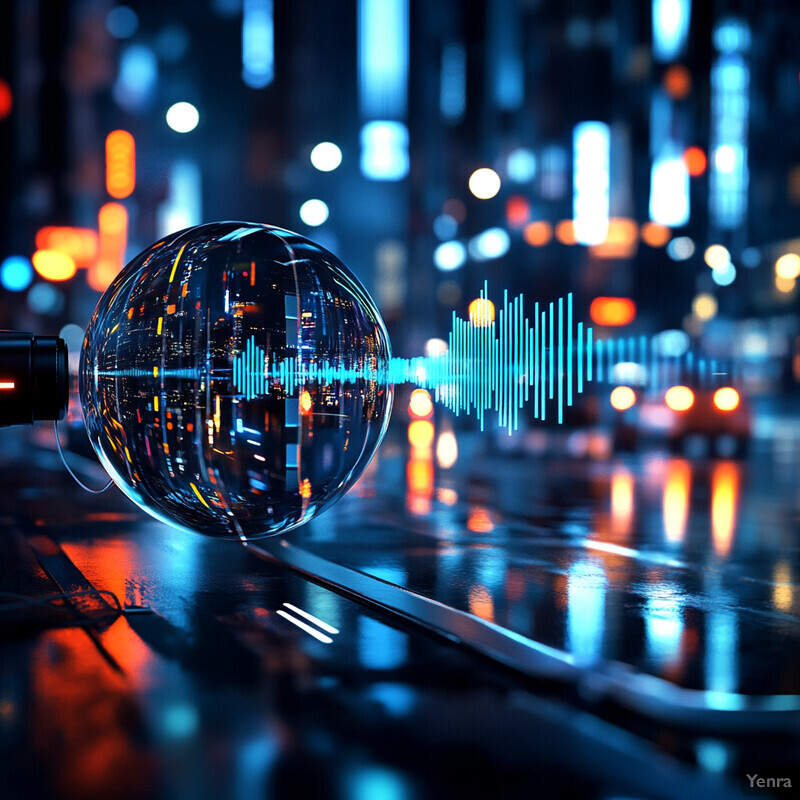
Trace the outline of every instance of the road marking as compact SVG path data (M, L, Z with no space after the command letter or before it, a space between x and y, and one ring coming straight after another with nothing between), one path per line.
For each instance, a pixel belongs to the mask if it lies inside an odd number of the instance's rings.
M285 601L283 605L290 610L300 615L320 628L330 634L338 634L339 630L333 627L307 612Z
M333 639L308 625L304 622L281 609L278 609L277 614L283 617L315 638L324 643L332 643Z

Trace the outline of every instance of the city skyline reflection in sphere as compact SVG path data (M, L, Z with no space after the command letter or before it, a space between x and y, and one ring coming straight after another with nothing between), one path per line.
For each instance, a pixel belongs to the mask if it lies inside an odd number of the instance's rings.
M138 255L119 274L99 302L88 327L81 356L80 389L88 436L106 470L120 489L147 512L165 522L209 535L245 539L280 533L305 522L345 493L364 471L383 437L391 412L392 386L387 375L391 356L388 335L377 308L357 278L331 253L302 236L266 225L241 222L221 222L190 228L165 238Z

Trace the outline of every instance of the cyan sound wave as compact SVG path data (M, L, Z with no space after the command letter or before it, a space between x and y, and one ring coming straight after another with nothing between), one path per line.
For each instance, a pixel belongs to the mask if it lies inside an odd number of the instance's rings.
M573 298L571 293L548 304L534 303L528 317L522 294L510 301L505 291L502 305L493 321L486 313L472 321L461 319L454 313L445 355L411 360L402 378L434 391L434 398L457 414L476 414L483 430L487 411L497 412L498 425L511 431L519 426L519 412L529 403L535 419L547 420L548 406L553 405L558 423L563 422L565 407L572 406L576 395L581 394L593 375L593 331L582 324L573 325ZM478 299L484 304L488 299L485 286Z
M546 303L526 304L522 294L511 299L504 291L502 306L494 313L468 321L453 313L446 352L441 355L391 359L386 368L360 363L356 358L345 364L268 353L251 338L233 359L233 388L247 400L270 394L274 385L279 385L287 397L306 386L363 380L400 384L409 383L431 391L436 401L458 415L475 414L483 430L488 413L495 414L499 426L511 432L519 427L520 413L528 408L534 419L563 422L565 412L591 383L639 385L648 395L656 395L675 383L688 382L702 386L722 385L736 379L733 366L697 356L690 349L680 356L665 355L658 349L656 336L635 336L595 339L592 327L574 319L573 293ZM639 371L629 379L614 373L624 366ZM489 301L486 284L480 294L480 302Z

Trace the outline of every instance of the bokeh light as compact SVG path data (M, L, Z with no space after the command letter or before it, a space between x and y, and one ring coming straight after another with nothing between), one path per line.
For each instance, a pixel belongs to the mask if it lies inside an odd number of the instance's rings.
M663 83L664 89L668 95L674 99L679 100L685 99L690 93L692 84L691 75L688 69L682 65L671 65L665 72L663 78Z
M409 414L412 418L423 419L429 419L433 414L434 408L432 399L430 393L424 389L418 388L411 392L408 407Z
M758 267L761 262L761 252L755 247L750 246L744 249L741 254L740 261L744 267L751 269Z
M327 204L323 201L319 199L309 199L302 204L299 210L300 217L304 224L312 227L316 227L325 223L329 216L329 210Z
M652 247L661 247L665 245L670 241L671 235L671 230L667 226L652 222L646 222L641 227L640 234L643 241L648 245Z
M50 283L38 283L32 286L27 295L27 304L31 311L37 314L42 314L48 316L56 316L62 312L66 303L66 299L63 292Z
M108 33L116 38L121 39L129 38L137 32L139 23L137 15L134 10L127 6L122 5L111 8L107 13L105 22Z
M37 231L35 241L37 249L57 250L71 257L79 268L88 267L97 260L99 243L97 231L87 228L83 228L60 226L46 226Z
M458 198L450 198L442 205L442 213L453 218L458 225L462 224L466 218L466 207L464 202Z
M693 314L701 321L706 321L716 317L718 306L716 298L712 294L706 293L700 293L694 299L692 305Z
M737 158L737 154L735 148L731 145L726 144L718 146L714 152L714 163L716 168L720 173L729 174L733 172L736 168Z
M13 107L13 95L8 82L0 78L0 120L2 120L9 116Z
M174 131L180 133L187 133L193 131L197 126L199 122L199 111L194 105L188 102L182 101L174 104L166 111L166 121L169 127Z
M778 258L775 263L775 273L777 277L788 279L797 279L800 275L800 255L793 253L786 253Z
M683 154L683 161L690 176L694 177L698 177L705 173L707 165L707 158L705 152L699 147L693 146L686 149Z
M675 261L685 261L693 256L696 248L693 240L687 236L673 238L667 245L666 250L668 256Z
M477 261L481 261L495 259L503 256L508 250L510 246L510 238L507 231L502 228L496 227L491 228L472 238L468 245L469 255Z
M627 386L617 386L611 392L609 400L613 408L618 411L624 411L634 406L636 402L636 395L633 389Z
M427 420L421 419L416 419L410 423L408 430L408 440L412 447L419 449L427 449L431 447L434 440L435 430L433 423Z
M310 156L310 160L313 166L318 170L324 172L329 172L338 168L342 161L342 150L334 143L325 141L318 144L311 150Z
M448 351L448 344L445 340L438 338L432 338L427 340L424 347L424 352L427 357L440 357L446 355Z
M630 298L620 297L596 297L590 305L590 317L597 325L606 326L624 326L630 324L636 317L636 305Z
M729 387L721 387L714 393L713 400L714 404L718 410L728 412L736 409L740 403L740 396L736 389Z
M47 280L54 281L63 281L68 280L76 274L77 268L74 260L66 254L53 250L38 250L33 254L32 261L35 270L39 275Z
M688 410L693 406L695 398L694 393L689 387L682 385L676 385L667 390L664 397L665 404L672 410L678 412L683 412Z
M465 263L467 256L467 252L466 248L461 242L453 240L453 241L444 242L437 247L434 252L434 262L438 270L446 272L456 270Z
M719 244L713 244L706 249L704 253L704 259L706 264L713 269L717 269L726 266L730 261L730 254L727 248Z
M452 239L456 236L458 229L458 224L454 218L445 212L436 216L433 222L433 229L434 233L440 240L444 241Z
M573 220L568 219L558 221L555 227L555 238L561 243L565 245L574 245L576 242L575 229Z
M531 212L530 202L524 197L520 195L513 195L506 201L506 219L509 226L513 228L521 228L529 221Z
M540 220L528 223L523 230L523 238L527 244L535 247L544 246L552 240L553 234L552 225L548 222Z
M456 437L453 431L444 431L439 436L436 445L436 460L439 467L443 469L450 469L455 465L458 459L458 446ZM447 504L448 495L446 491L443 497L439 497Z
M737 272L736 267L730 262L728 262L720 267L712 269L712 279L714 283L720 286L728 286L732 284L736 278Z
M488 327L495 321L495 307L493 302L486 298L476 298L469 304L468 311L470 323L477 327Z
M17 255L13 255L5 258L0 265L0 284L6 289L10 291L17 292L22 291L28 288L33 280L34 274L33 268L29 259L23 256Z
M517 183L527 183L533 180L537 171L537 160L535 154L530 150L526 148L517 148L509 154L506 165L506 169L509 179Z
M468 184L470 192L478 199L490 199L496 196L500 190L501 186L501 181L499 175L492 169L485 167L476 170L472 173L469 179Z

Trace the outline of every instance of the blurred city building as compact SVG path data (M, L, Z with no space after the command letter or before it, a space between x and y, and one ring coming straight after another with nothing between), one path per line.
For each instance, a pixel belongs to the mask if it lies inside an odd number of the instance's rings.
M578 319L586 319L596 297L622 297L634 302L624 333L651 335L663 330L683 330L713 356L740 358L754 391L773 392L795 386L800 376L796 281L800 271L800 139L791 133L800 122L800 9L790 0L709 4L680 0L639 3L518 0L471 2L214 0L115 4L106 0L11 0L3 4L0 49L0 314L6 327L58 330L68 323L86 324L97 297L125 261L168 232L219 218L266 222L306 234L335 252L368 284L389 324L398 355L421 355L427 339L446 336L454 309L464 319L483 285L545 301L572 290Z

